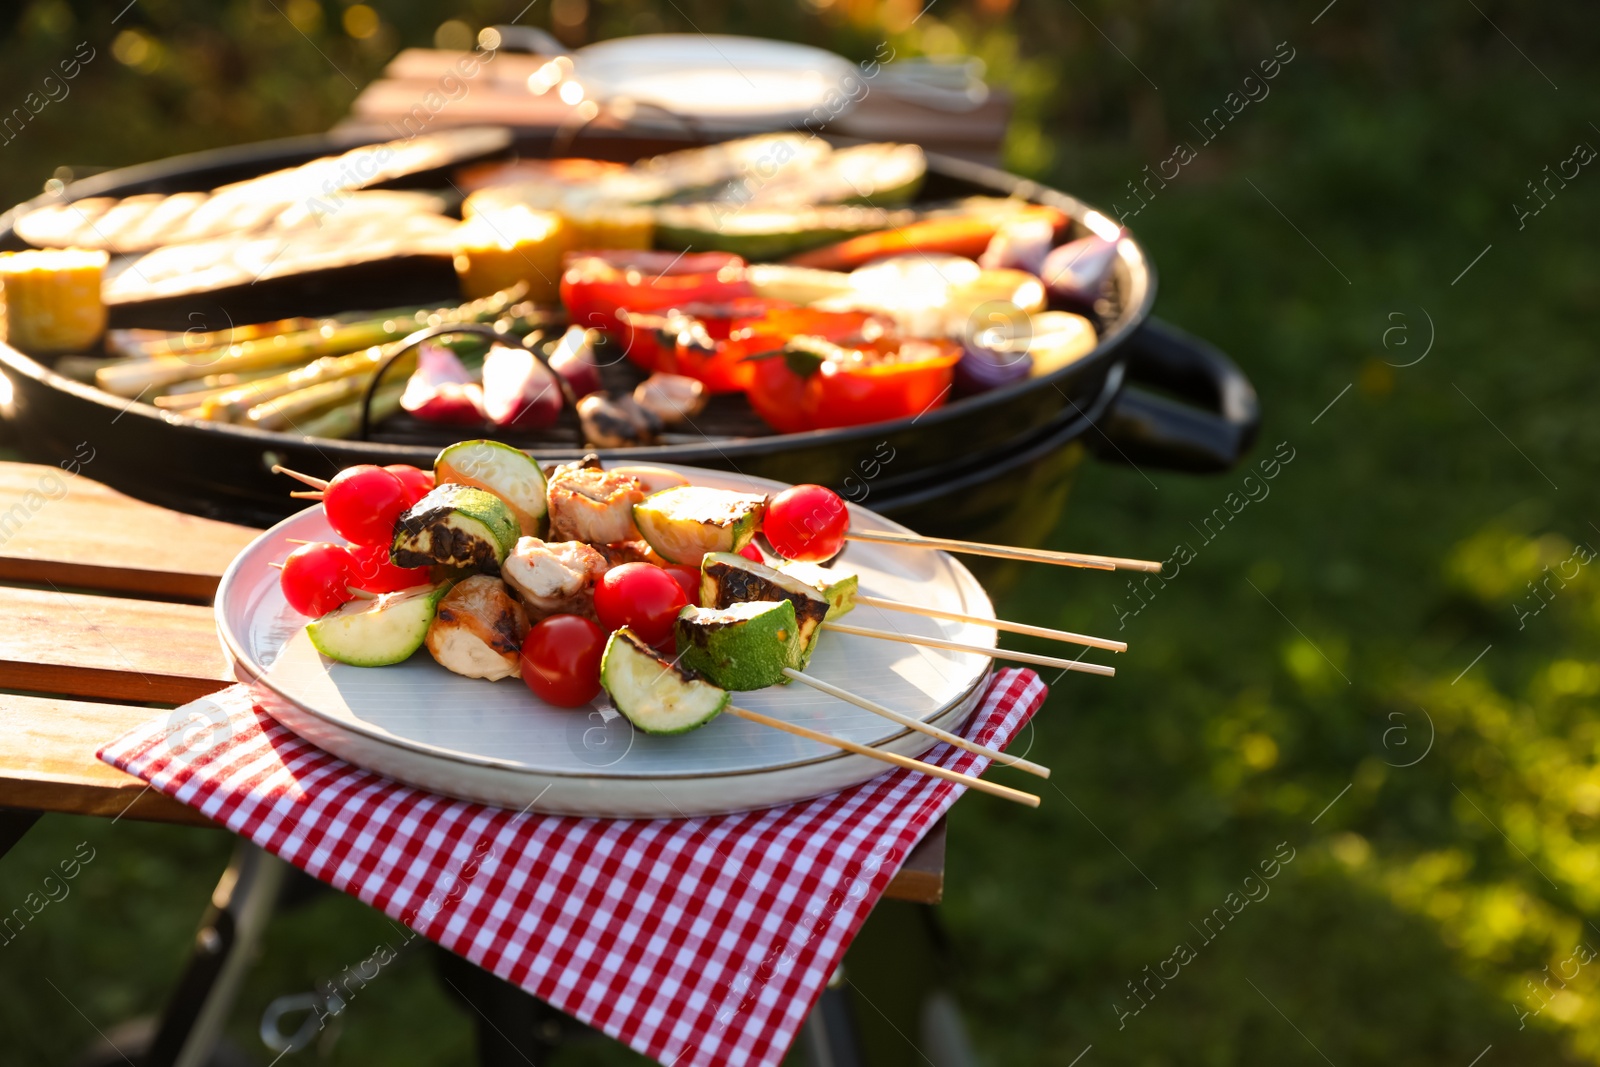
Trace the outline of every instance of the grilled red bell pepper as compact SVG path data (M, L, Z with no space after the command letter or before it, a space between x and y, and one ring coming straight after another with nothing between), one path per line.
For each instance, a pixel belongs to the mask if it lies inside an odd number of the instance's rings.
M956 342L901 340L885 333L882 321L861 312L830 313L801 308L769 314L759 326L752 326L752 348L782 345L776 354L750 356L754 369L748 395L757 413L780 433L863 424L918 415L945 402L962 349Z
M664 369L654 338L639 337L636 344L634 333L643 332L628 323L622 312L656 313L690 304L720 303L752 295L742 258L725 253L674 254L631 250L617 250L569 257L560 286L561 299L573 324L603 329L623 344L630 357L650 370Z

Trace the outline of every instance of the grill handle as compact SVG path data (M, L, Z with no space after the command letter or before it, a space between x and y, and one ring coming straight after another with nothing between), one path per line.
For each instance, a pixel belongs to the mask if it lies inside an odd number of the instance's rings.
M1183 398L1187 403L1129 384L1097 426L1101 434L1086 435L1085 441L1101 461L1203 473L1223 472L1235 467L1254 443L1260 426L1260 410L1255 388L1239 366L1211 344L1151 317L1118 349L1126 360L1130 383L1140 382Z

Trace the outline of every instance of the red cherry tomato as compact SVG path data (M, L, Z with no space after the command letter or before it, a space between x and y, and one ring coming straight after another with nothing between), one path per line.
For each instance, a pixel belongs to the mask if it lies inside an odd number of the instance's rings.
M559 614L545 618L533 626L525 637L520 653L522 679L536 696L548 703L561 707L579 707L592 701L600 689L600 666L606 642L606 633L592 621L577 615Z
M393 541L395 521L409 505L409 492L405 483L390 471L371 465L359 465L342 471L331 480L324 494L324 509L330 525L346 540L359 545L388 545Z
M435 479L432 473L407 464L386 465L383 469L399 478L407 490L407 508L415 503L435 487Z
M775 552L786 559L810 562L822 562L836 555L843 546L849 523L848 511L843 500L828 488L812 484L800 484L779 493L769 502L763 524L763 531Z
M738 550L738 554L745 558L757 563L765 563L765 558L759 548L752 541Z
M698 569L684 565L668 565L662 568L678 583L685 593L688 603L693 604L699 604L700 594L701 575Z
M648 563L637 562L624 564L606 571L594 587L594 607L601 623L608 631L627 626L649 644L658 645L670 640L676 615L689 601L679 582L662 568Z
M291 608L302 615L320 618L353 598L349 589L352 558L343 546L325 542L316 542L297 547L286 559L280 574L280 587Z
M352 545L346 549L351 558L349 584L364 591L381 594L399 591L430 583L428 567L408 568L400 567L392 562L387 545L362 546Z

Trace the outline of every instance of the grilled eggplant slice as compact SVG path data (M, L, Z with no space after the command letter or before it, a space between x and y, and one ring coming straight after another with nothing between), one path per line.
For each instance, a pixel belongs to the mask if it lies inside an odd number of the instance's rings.
M682 734L703 725L718 715L729 702L729 693L684 668L661 657L624 626L611 635L602 658L601 681L617 710L642 732L663 735Z
M789 666L803 670L808 662L820 633L820 626L830 610L830 602L818 589L798 578L734 553L709 553L702 562L701 605L708 608L726 608L740 602L786 600L794 606L797 631Z
M790 682L782 671L794 661L798 629L793 605L789 600L740 602L724 608L685 607L675 621L674 631L679 657L678 662L728 690L753 690Z
M524 536L542 536L547 512L547 483L539 464L526 453L499 442L488 440L468 440L446 447L435 460L434 473L438 484L461 484L483 489L501 498L510 508L517 520Z
M480 488L457 483L448 483L435 488L399 517L391 550L391 559L402 568L435 565L495 574L519 537L520 525L507 503L496 495Z
M633 509L633 519L640 533L662 557L672 563L697 567L708 553L735 552L750 542L759 528L765 509L765 496L694 486L684 486L666 489L647 498Z
M466 677L496 680L520 675L520 647L529 627L529 620L521 604L512 597L503 581L487 575L473 575L459 582L439 602L435 616L427 631L426 646L439 665Z
M322 654L341 663L361 667L380 667L404 661L423 645L441 600L452 586L448 582L436 586L386 594L375 599L355 599L332 612L307 624L306 631L314 647Z

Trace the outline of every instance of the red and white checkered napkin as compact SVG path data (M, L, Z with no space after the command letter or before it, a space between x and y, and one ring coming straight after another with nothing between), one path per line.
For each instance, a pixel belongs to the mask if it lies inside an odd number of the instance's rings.
M100 759L140 777L284 859L601 1031L668 1065L777 1064L866 916L913 846L958 797L960 786L899 769L842 792L778 808L707 818L621 821L526 814L444 798L354 767L299 738L252 705L247 689L238 685L195 704L207 729L195 730L195 716L169 712L101 749ZM1047 689L1032 670L1000 670L968 725L967 736L992 746L1009 742L1042 703ZM941 743L926 759L972 773L988 761Z

